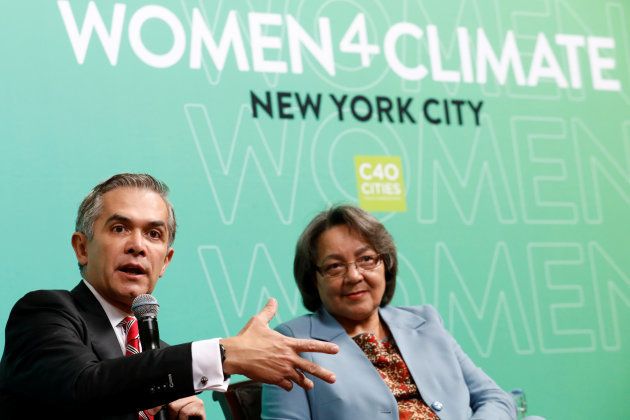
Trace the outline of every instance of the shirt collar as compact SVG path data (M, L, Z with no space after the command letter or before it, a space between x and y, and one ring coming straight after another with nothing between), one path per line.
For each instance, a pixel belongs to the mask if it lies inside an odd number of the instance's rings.
M120 322L126 317L130 315L116 307L111 304L101 296L95 288L87 281L84 278L83 281L88 288L99 302L104 310L111 324L114 329L119 326Z

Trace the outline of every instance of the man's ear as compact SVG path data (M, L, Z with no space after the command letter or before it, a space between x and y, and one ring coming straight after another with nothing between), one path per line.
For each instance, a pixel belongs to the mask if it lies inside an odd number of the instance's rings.
M169 248L165 257L164 264L160 272L159 277L162 277L165 272L167 267L170 263L174 254L174 248L170 247Z
M76 232L72 234L71 243L74 250L79 265L84 266L88 263L88 257L87 246L88 240L85 234L81 232Z

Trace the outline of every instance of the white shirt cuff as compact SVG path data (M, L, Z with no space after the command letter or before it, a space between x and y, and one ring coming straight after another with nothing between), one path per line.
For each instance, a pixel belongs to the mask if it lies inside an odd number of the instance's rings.
M224 375L221 360L219 345L219 338L205 340L192 342L192 360L193 386L196 392L207 390L213 390L225 392L229 384L229 380L224 380Z

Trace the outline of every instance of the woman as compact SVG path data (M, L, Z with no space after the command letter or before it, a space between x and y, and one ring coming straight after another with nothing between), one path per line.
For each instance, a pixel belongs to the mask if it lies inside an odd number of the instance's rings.
M332 385L312 377L314 388L308 392L296 386L289 393L272 384L263 388L263 419L457 419L516 419L515 410L511 397L499 388L482 370L475 366L445 329L438 314L432 306L404 307L387 307L394 293L397 268L396 250L392 238L381 223L361 209L350 206L339 206L316 215L298 240L294 262L294 275L306 309L314 312L278 326L278 331L288 336L317 339L336 343L341 351L336 355L309 353L303 356L336 373L336 382Z

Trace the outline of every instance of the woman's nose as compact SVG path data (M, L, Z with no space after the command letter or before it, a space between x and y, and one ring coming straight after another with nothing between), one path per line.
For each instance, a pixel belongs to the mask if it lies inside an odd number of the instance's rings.
M357 267L355 262L348 264L347 269L346 278L352 281L359 281L363 280L363 274Z

